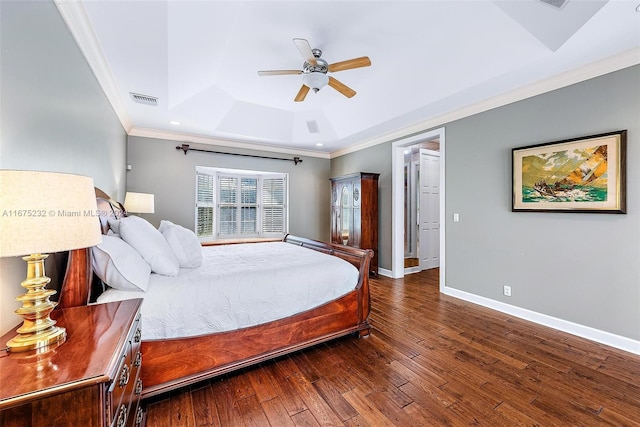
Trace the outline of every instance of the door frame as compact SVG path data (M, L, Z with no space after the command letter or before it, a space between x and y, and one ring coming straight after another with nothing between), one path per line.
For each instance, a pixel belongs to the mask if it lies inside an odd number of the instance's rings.
M438 138L440 143L440 232L440 263L439 267L440 281L440 289L445 285L445 237L446 233L445 185L445 127L439 128L406 137L393 142L392 147L392 263L391 278L404 278L404 160L404 151L406 147L414 145L422 141Z

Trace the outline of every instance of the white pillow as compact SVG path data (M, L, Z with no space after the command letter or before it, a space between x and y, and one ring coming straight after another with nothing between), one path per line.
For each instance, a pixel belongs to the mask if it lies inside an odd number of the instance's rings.
M150 266L152 272L168 276L177 276L179 272L179 264L168 243L161 233L152 225L143 218L135 216L129 216L119 220L118 228L121 238L135 249Z
M203 256L202 251L202 247L197 237L193 231L167 220L162 220L158 229L167 241L179 263L180 267L185 268L198 268L202 263Z
M149 265L133 248L120 238L108 235L102 235L102 243L91 248L92 258L92 266L95 273L103 282L111 287L121 290L140 291L138 290L147 291L151 269Z

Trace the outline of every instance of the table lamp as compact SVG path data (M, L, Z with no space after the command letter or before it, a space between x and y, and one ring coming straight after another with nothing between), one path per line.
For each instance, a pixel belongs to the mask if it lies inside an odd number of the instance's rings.
M154 194L144 193L131 192L127 192L125 196L124 209L125 207L126 212L135 213L154 213Z
M28 292L15 298L23 304L16 312L23 319L23 323L17 330L17 335L6 344L10 352L39 350L51 345L64 343L66 336L65 329L57 326L55 321L50 318L50 314L57 304L48 299L57 292L44 287L51 281L45 274L44 261L50 253L89 247L101 243L101 236L94 187L92 178L78 175L52 172L8 170L0 170L0 257L22 256L27 263L27 278L21 284Z

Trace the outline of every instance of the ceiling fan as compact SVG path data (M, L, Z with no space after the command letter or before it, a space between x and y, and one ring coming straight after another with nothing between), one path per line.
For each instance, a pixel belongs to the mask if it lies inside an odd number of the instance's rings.
M316 93L323 87L328 85L350 99L356 92L333 77L327 75L328 72L334 72L363 67L370 66L371 62L369 58L365 56L330 64L321 58L322 52L320 49L312 49L309 43L306 39L294 38L293 41L305 60L302 70L274 70L258 71L259 76L287 75L292 74L304 74L303 79L303 83L298 93L294 99L295 102L302 102L311 88Z

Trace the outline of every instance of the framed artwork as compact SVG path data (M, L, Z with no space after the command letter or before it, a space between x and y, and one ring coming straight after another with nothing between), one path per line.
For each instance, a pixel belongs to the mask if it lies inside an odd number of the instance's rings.
M626 213L626 130L512 149L512 211L622 213Z

